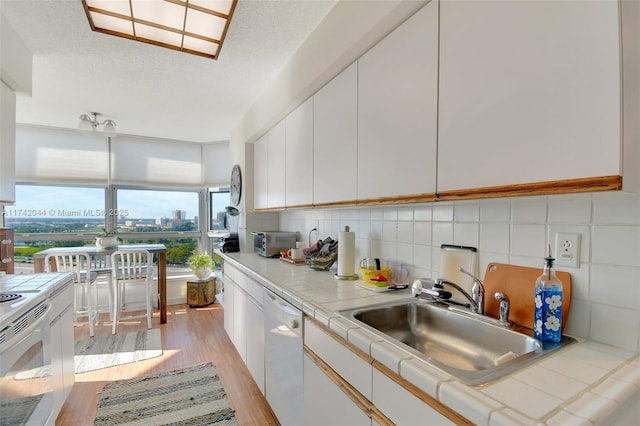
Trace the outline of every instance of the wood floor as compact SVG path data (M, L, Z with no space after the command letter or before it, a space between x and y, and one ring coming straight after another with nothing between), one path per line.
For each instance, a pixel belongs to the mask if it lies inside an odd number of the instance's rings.
M223 328L223 309L217 302L207 307L190 309L188 305L172 305L167 308L167 323L160 325L159 314L155 313L152 327L161 329L163 353L161 357L75 375L76 382L56 421L56 425L89 425L93 424L102 387L110 381L130 378L145 374L171 370L204 362L212 362L216 367L225 389L232 408L236 410L236 417L240 425L278 425L279 423ZM146 319L118 324L118 334L132 332L146 328ZM110 335L111 331L110 321L106 321L96 328L95 337ZM75 340L88 338L88 326L74 327Z

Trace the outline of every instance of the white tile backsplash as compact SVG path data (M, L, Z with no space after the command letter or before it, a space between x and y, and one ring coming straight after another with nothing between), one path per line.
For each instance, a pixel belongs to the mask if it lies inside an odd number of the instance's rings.
M619 226L597 225L593 227L592 236L592 262L597 263L604 263L627 266L640 266L640 226Z
M358 257L386 257L400 260L411 267L414 277L437 277L440 261L440 245L444 243L477 246L480 260L478 274L482 276L489 261L541 268L547 244L555 248L555 232L578 232L581 236L580 268L558 268L571 274L573 286L571 312L565 332L637 352L640 339L640 196L613 192L604 193L506 198L449 202L440 202L401 206L282 211L278 214L266 213L264 222L259 214L253 214L255 227L299 231L304 241L317 220L321 229L318 238L333 237L347 224L356 234ZM272 216L279 216L280 225L273 222Z

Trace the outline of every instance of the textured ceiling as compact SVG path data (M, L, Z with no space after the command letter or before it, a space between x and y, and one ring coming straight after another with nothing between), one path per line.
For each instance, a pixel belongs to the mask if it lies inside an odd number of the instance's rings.
M212 142L228 140L233 129L254 101L295 51L335 4L334 0L239 0L218 60L213 60L103 34L91 32L80 0L0 0L0 10L33 54L33 95L17 97L17 123L77 129L79 114L95 111L117 122L118 133L199 142Z

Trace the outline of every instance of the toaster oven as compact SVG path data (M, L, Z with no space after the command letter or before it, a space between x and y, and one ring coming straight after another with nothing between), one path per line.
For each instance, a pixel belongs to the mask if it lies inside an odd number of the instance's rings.
M280 252L289 250L296 247L296 232L268 231L260 231L258 232L253 232L254 238L254 248L255 252L264 257L280 257Z

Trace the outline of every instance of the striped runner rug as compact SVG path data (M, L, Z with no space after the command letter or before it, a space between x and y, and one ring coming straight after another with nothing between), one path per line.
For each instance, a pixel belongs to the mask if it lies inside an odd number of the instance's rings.
M226 394L215 367L210 362L180 369L137 377L132 379L115 381L104 386L99 403L94 425L126 425L130 426L143 425L237 425L234 411L230 407Z

